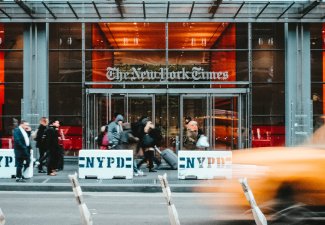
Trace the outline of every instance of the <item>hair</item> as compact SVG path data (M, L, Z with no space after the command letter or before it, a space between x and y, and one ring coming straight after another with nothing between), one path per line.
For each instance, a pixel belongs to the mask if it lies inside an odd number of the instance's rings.
M20 124L28 123L27 122L27 121L23 119L21 119Z
M49 124L51 125L57 121L60 121L57 119L52 119Z
M47 119L47 117L41 117L40 120L40 122L45 122Z

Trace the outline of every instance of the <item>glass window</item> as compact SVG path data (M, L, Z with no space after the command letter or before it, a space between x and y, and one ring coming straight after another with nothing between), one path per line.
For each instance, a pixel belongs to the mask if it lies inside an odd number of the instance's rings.
M266 83L279 82L284 82L285 78L284 54L284 51L283 51L262 50L264 51L253 51L252 54L252 60L253 58L252 65L252 71L252 76L253 82L262 82Z
M258 23L253 23L252 30L252 48L255 49L284 49L284 25L282 24L278 24Z
M21 118L21 107L23 95L23 51L22 53L23 46L23 35L24 25L20 24L6 24L0 23L0 148L7 148L12 147L12 142L11 137L13 128Z
M274 115L278 114L280 115L284 115L285 109L285 97L284 84L254 84L252 88L252 111L253 115Z
M50 118L61 118L60 122L66 126L68 125L72 126L76 126L81 125L82 105L82 89L81 84L50 84L49 89L49 110Z
M182 23L169 23L168 42L168 49L236 49L238 44L240 48L246 48L247 44L247 25L237 29L237 27L235 24L227 23L192 23L184 22Z
M81 55L81 51L79 50L58 50L56 51L50 51L49 56L49 81L52 82L81 82L82 80L82 72Z
M71 23L61 24L55 23L57 24L50 24L50 46L49 44L50 49L81 49L82 40L81 31L81 23Z
M86 24L86 49L153 49L165 49L165 23L139 23L136 22L132 23L102 23Z
M313 114L314 118L313 122L314 130L318 129L320 127L325 124L324 118L325 112L325 69L325 23L321 24L310 24L310 34L311 56L311 95L313 106Z

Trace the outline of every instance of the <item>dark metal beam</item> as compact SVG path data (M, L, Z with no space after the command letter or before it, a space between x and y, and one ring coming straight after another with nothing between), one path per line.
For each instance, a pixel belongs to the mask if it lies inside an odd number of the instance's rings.
M101 19L102 18L97 7L96 3L93 1L92 2L92 3L99 18Z
M124 18L123 12L122 1L124 0L115 0L115 2L117 6L119 12L121 16L121 18Z
M55 15L46 4L46 2L45 4L42 0L43 7L44 6L52 16L54 19L58 19L57 18Z
M79 19L79 18L72 6L68 0L67 3L69 6L71 10L77 19Z
M15 3L19 5L19 6L24 12L30 16L30 18L34 19L34 16L31 14L36 13L31 9L21 0L15 0Z
M242 2L241 6L239 8L235 14L233 18L236 18L243 6L244 6L245 2Z
M191 19L192 13L194 8L195 2L196 1L193 1L191 9L189 16L189 19Z
M277 19L280 19L295 3L296 2L292 2L281 14Z
M209 13L212 13L211 19L213 19L217 10L219 7L219 6L222 2L222 0L215 0L214 2L213 0L213 4L209 9Z
M167 8L166 18L170 17L169 16L170 2L171 1L168 1Z
M317 0L313 2L305 8L300 12L302 15L300 18L301 19L306 15L320 3L320 2L321 1Z
M260 16L270 3L269 1L262 9L259 13L255 18L256 19Z
M144 19L146 19L146 12L145 1L141 2L143 3L143 9Z
M0 11L10 19L13 17L9 16L9 14L8 14L1 8L0 7Z

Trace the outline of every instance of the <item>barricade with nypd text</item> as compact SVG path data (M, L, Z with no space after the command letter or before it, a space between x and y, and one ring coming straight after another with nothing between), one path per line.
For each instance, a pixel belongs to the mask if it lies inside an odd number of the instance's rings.
M178 178L181 179L232 179L232 151L178 151Z
M107 179L133 179L133 150L79 150L79 178L84 178Z
M15 156L14 151L13 149L0 149L0 178L12 178L16 176ZM33 150L31 150L30 155L31 155L30 164L28 168L24 171L23 175L25 178L29 178L33 177L33 157L32 159L33 154Z

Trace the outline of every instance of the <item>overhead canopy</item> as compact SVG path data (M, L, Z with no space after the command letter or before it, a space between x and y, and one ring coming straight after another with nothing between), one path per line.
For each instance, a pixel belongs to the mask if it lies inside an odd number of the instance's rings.
M296 0L296 1L276 0L262 1L254 0L249 1L231 0L168 0L95 0L91 1L87 0L71 0L67 1L55 0L34 1L8 0L0 1L0 22L129 22L224 22L316 22L320 23L325 22L325 3L323 0L307 1Z

